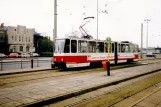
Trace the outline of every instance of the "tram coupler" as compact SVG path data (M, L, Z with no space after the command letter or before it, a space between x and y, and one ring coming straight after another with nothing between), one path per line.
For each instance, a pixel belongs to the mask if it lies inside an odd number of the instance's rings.
M110 76L110 61L108 61L106 62L107 70L107 76Z

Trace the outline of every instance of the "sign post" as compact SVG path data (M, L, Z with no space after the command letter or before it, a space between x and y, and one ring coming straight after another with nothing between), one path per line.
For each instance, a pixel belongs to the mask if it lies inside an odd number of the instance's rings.
M108 47L108 61L106 62L107 70L107 76L110 76L110 49L111 39L112 38L108 37L106 38L106 42L108 46L107 49Z

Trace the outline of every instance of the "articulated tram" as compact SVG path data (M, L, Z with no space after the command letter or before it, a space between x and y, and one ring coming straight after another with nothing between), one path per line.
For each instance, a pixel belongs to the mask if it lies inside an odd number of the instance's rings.
M56 39L55 46L55 51L53 54L54 66L56 66L62 69L68 68L79 67L91 66L91 67L99 65L103 64L102 63L102 61L107 61L108 56L107 49L107 45L105 41L106 40L99 40L83 38L68 37L66 38ZM138 61L138 45L128 41L124 41L118 42L112 41L110 45L110 63L112 64L116 64L124 62L129 62Z

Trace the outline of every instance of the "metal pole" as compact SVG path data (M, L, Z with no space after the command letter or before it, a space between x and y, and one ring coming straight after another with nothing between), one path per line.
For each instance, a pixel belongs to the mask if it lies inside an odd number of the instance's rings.
M108 43L108 61L110 61L110 43Z
M53 35L54 33L53 38L53 42L55 42L55 38L57 38L57 0L54 0L54 24Z
M110 76L110 43L108 43L108 61L106 62L107 66L107 76Z
M39 59L37 59L37 67L39 67Z
M143 21L147 21L147 35L146 44L146 48L147 50L146 51L148 52L148 21L150 21L150 19L147 19Z
M1 59L1 70L3 70L3 63Z
M33 57L31 60L31 68L33 68Z
M38 40L37 42L37 54L38 52Z
M22 68L22 58L21 60L21 70Z
M141 23L141 59L143 59L143 23Z
M53 61L53 60L51 57L51 65Z
M147 53L148 51L148 18L147 21L147 43L146 45L147 49Z
M55 44L55 40L57 37L57 14L58 16L57 11L57 0L54 0L54 23L53 36L53 58L54 56ZM53 66L53 64L51 64L51 69Z
M98 39L98 0L97 1L97 41Z

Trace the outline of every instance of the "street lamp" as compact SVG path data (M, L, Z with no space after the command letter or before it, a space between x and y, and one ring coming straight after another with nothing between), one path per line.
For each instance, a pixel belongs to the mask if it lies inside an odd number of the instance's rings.
M147 22L147 34L146 45L147 53L148 51L148 22L152 20L149 19L145 19L147 20L143 20Z
M98 39L98 0L97 1L97 41Z
M54 0L54 23L53 36L53 43L55 43L55 39L57 38L57 0ZM53 51L54 51L54 50L53 49Z

